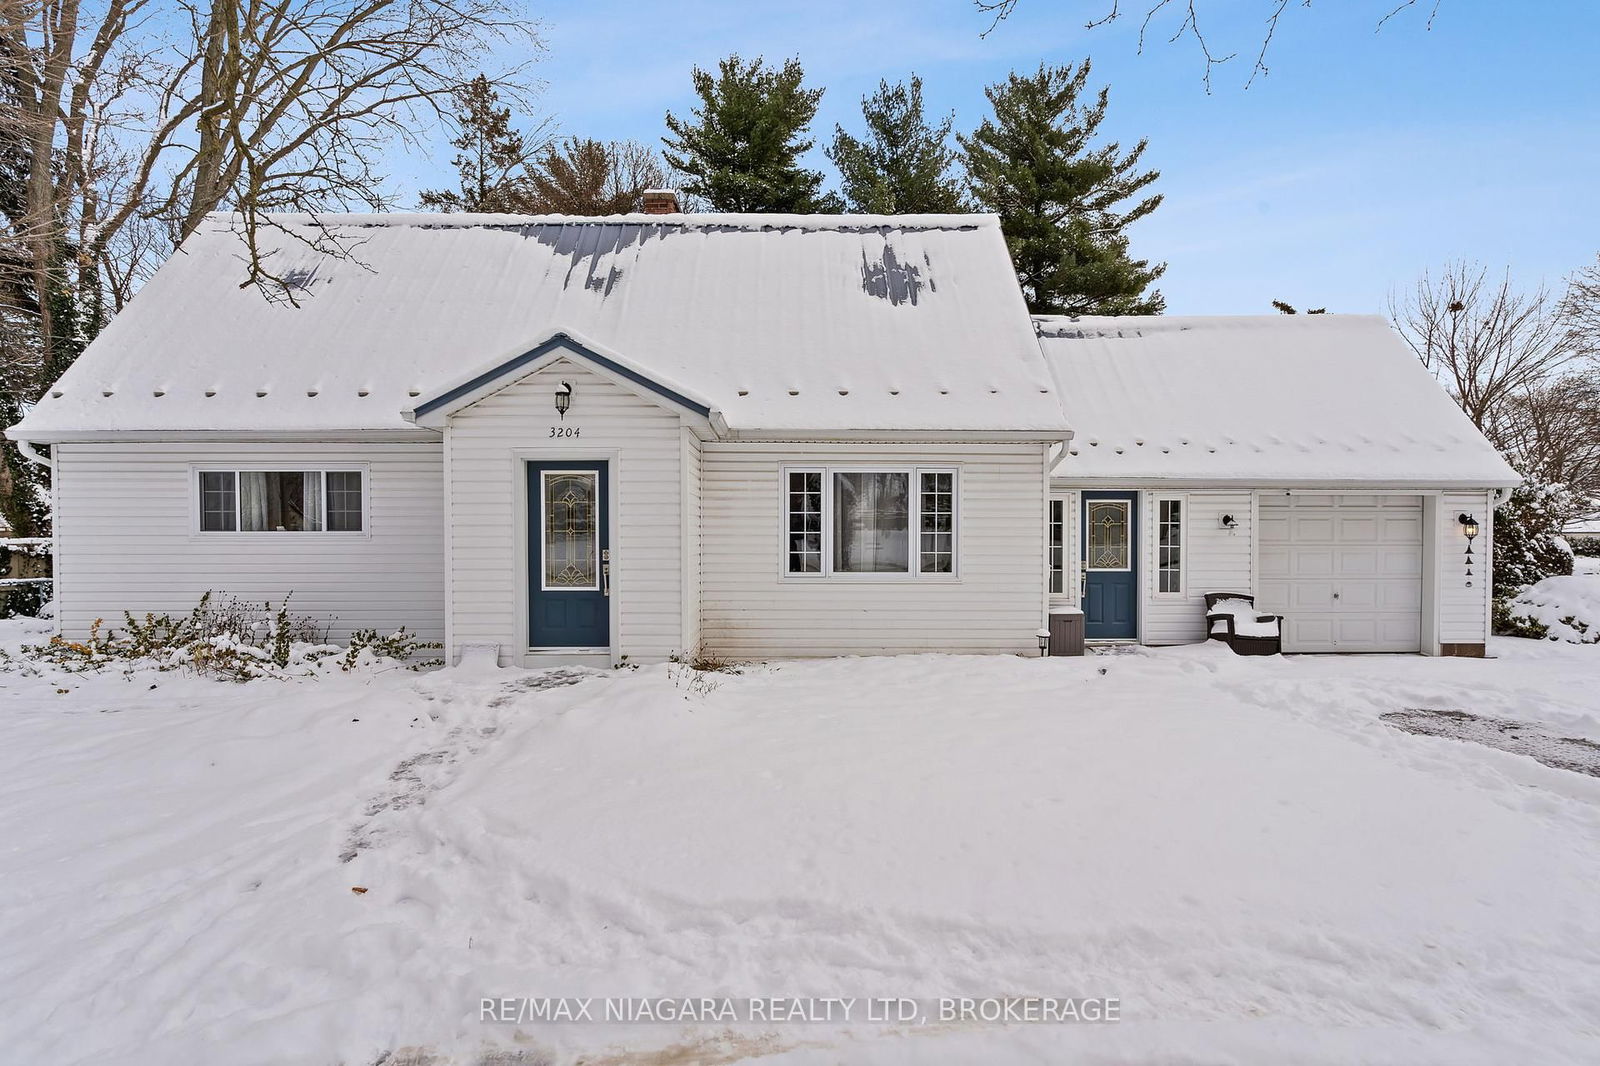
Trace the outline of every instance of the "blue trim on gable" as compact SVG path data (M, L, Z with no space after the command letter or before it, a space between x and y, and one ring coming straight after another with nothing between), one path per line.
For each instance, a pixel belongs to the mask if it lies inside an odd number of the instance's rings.
M568 350L661 396L703 417L710 417L709 408L635 371L591 350L565 333L557 333L533 349L513 358L459 386L415 408L414 416L422 417L463 397L522 367L538 361L558 348Z

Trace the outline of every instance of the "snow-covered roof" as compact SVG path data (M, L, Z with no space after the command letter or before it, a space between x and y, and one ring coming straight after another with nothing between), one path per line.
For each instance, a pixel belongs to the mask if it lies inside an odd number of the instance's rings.
M509 359L563 330L707 399L732 429L748 431L1000 431L1064 436L1065 422L1048 369L1040 355L996 218L989 216L624 215L608 217L428 215L280 216L260 232L272 271L296 283L298 308L244 287L243 245L231 216L212 217L152 279L12 434L41 441L120 431L268 435L350 431L418 433L401 413L483 365ZM330 238L342 243L350 257L328 256L308 245Z
M1381 317L1352 315L1226 317L1034 318L1040 341L1057 381L1074 438L1055 472L1057 477L1090 480L1172 479L1221 482L1298 483L1356 482L1488 487L1516 485L1518 477Z

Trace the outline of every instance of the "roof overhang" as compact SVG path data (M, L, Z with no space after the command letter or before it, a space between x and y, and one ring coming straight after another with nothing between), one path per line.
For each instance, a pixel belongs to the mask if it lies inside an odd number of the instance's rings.
M1419 494L1441 491L1481 491L1489 489L1513 489L1522 482L1503 478L1449 479L1277 478L1267 477L1139 477L1063 475L1058 472L1051 475L1052 486L1064 488L1146 488L1190 491L1212 489L1251 490L1258 489L1321 492L1409 492Z
M721 414L710 401L691 390L647 370L623 356L569 330L556 330L532 346L503 356L420 398L413 408L401 415L418 426L441 431L452 415L498 391L564 358L584 363L624 387L660 403L670 404L703 420L720 436L725 428Z
M442 437L438 432L422 428L376 429L302 429L214 430L172 428L160 429L112 429L17 432L24 427L20 424L5 430L5 436L15 441L27 441L35 444L224 441L253 443L268 442L299 443L439 443Z
M1018 430L966 429L801 428L783 429L756 428L730 428L722 439L732 442L809 443L903 442L910 443L958 442L963 443L1030 443L1063 445L1072 439L1072 431L1062 428Z

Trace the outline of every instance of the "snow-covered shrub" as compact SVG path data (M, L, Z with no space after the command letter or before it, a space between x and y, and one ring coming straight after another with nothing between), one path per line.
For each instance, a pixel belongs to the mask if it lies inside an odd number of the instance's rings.
M1519 613L1514 609L1512 596L1496 596L1493 601L1492 612L1492 628L1494 633L1500 635L1533 639L1544 639L1550 634L1547 626L1528 615Z
M1561 527L1575 509L1574 495L1563 485L1531 482L1518 487L1496 511L1494 531L1494 570L1493 593L1496 598L1513 596L1523 588L1551 576L1570 575L1573 569L1573 552L1560 534Z
M1567 537L1569 545L1576 556L1591 557L1600 556L1600 536L1586 536Z
M1521 619L1540 632L1516 635L1537 635L1553 641L1581 644L1600 644L1600 581L1592 576L1557 576L1543 580L1519 593L1507 606L1508 614Z
M209 591L186 616L148 613L139 619L126 612L124 627L103 631L103 620L96 620L86 640L75 641L56 636L44 645L24 645L24 659L0 660L0 668L31 664L51 666L70 672L96 671L114 664L125 669L188 670L228 680L245 681L266 677L305 676L322 672L327 664L348 671L389 661L417 670L440 662L419 658L420 651L441 647L438 643L421 641L403 629L386 636L371 630L357 631L344 649L327 641L325 631L314 619L289 613L287 598L274 610L270 604L256 604L231 597L214 599Z

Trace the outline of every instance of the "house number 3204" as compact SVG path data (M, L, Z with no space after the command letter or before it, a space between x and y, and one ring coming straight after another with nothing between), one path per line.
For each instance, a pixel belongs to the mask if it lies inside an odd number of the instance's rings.
M580 427L552 426L550 429L550 438L576 438L580 436Z

